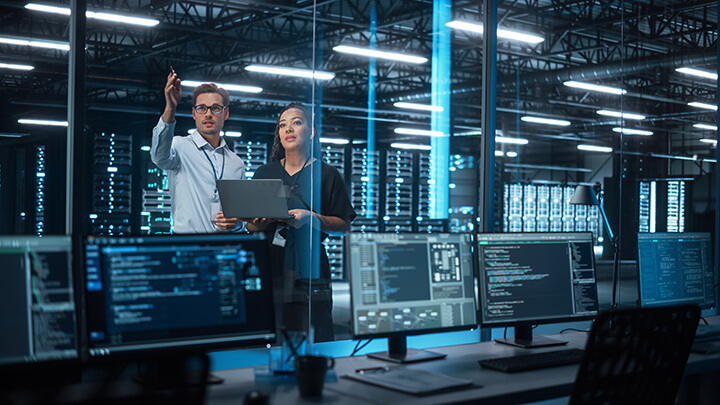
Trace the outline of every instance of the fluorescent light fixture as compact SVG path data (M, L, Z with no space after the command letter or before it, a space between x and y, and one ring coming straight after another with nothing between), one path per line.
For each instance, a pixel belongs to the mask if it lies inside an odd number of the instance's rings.
M698 159L697 155L691 157L689 156L681 156L673 155L659 154L651 153L650 156L655 157L662 158L679 160L692 161L697 161Z
M424 150L428 151L432 149L433 148L429 145L411 144L405 143L391 143L390 147L395 148L401 149L418 150Z
M623 89L606 86L598 85L587 83L575 81L565 81L563 84L566 86L576 88L592 91L602 92L607 93L619 95L627 93L627 91Z
M457 132L452 135L456 136L466 136L481 135L482 133L482 131L478 131L480 130L476 131L471 131L461 132Z
M335 73L323 71L314 71L310 69L305 69L282 67L266 65L253 64L245 67L245 69L249 71L263 73L287 76L305 78L313 78L319 80L330 80L335 77Z
M358 47L342 45L339 45L332 48L337 52L363 56L372 57L380 59L384 59L417 64L426 63L428 59L424 57L411 55L400 53L384 51L381 51L374 49Z
M106 21L129 24L150 27L155 26L159 24L159 20L129 16L115 14L111 13L86 11L86 17L90 19L96 19ZM24 8L31 10L59 14L69 16L71 12L70 8L50 6L32 3L27 3Z
M349 143L348 139L337 138L333 138L321 137L320 140L321 143L344 145Z
M615 132L621 133L627 135L634 135L649 136L653 135L653 132L645 130L640 130L628 128L616 127L612 129Z
M536 44L544 41L544 38L536 35L498 28L497 33L498 38L501 38L519 41L534 44ZM461 21L456 21L445 23L448 27L482 34L484 31L483 25L479 24Z
M40 120L38 119L18 119L17 123L23 124L34 125L57 126L62 126L67 127L69 122L65 121Z
M29 3L25 5L26 10L27 9L44 12L59 14L68 16L72 14L70 8L63 7L59 7L37 4Z
M599 115L608 116L627 119L634 120L642 120L646 118L646 116L640 114L623 112L610 110L598 110L595 112Z
M705 139L701 139L698 141L705 143L717 144L717 140L715 139L711 139L703 138Z
M695 128L707 130L717 131L718 127L716 126L705 124L693 124L694 129Z
M392 105L399 108L403 108L417 110L430 111L441 112L445 109L441 106L438 106L422 104L406 102L396 102Z
M429 136L434 137L441 137L446 135L441 131L419 130L421 129L404 128L394 128L394 132L398 134L409 135Z
M259 93L263 91L262 87L242 85L221 83L214 83L218 86L228 91L235 91L251 93ZM196 87L207 82L196 81L190 80L181 80L181 85L188 87Z
M509 157L514 158L518 156L517 152L513 151L508 151L507 153L506 151L506 156Z
M144 145L140 147L141 152L142 151L149 152L151 149L152 148L148 145Z
M718 79L718 73L709 72L692 68L682 67L680 68L676 68L675 70L680 73L701 77L716 80Z
M24 70L28 71L34 69L34 66L28 65L14 64L4 63L0 62L0 68L10 69L19 70Z
M594 145L580 144L576 146L578 150L597 152L610 153L614 150L610 147L600 146Z
M504 152L500 150L495 150L494 152L494 156L498 157L502 157L504 156Z
M520 138L512 138L508 137L496 136L495 139L496 143L506 143L511 144L524 145L529 143L528 139Z
M551 125L562 126L567 126L571 125L571 121L553 119L549 119L545 118L529 116L523 116L520 121L535 123Z
M694 107L712 110L717 111L718 108L717 105L713 105L705 103L697 102L689 102L688 105Z
M97 12L87 11L86 14L87 18L120 23L150 27L158 25L160 21L153 19L121 15L101 12Z
M536 35L528 34L516 31L497 28L497 34L498 38L502 38L535 44L543 42L544 38Z
M30 39L26 39L5 37L0 37L0 43L12 45L27 46L49 49L54 49L58 50L69 51L70 47L68 43L47 41L39 41Z

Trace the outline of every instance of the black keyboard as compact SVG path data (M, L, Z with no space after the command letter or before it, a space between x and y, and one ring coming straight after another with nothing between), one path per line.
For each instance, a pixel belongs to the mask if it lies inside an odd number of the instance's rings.
M720 338L720 325L707 325L702 323L698 325L696 332L696 339L700 339L711 338L715 339Z
M584 351L581 349L564 349L554 351L526 354L507 357L479 360L480 366L505 372L515 372L532 370L551 367L580 363L582 359Z

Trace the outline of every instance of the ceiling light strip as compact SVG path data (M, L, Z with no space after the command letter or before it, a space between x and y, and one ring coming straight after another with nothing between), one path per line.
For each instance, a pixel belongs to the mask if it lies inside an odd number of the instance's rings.
M543 42L544 38L537 35L516 31L498 28L496 32L499 39L500 38L535 44ZM484 32L484 28L482 24L456 20L445 23L448 27L475 33L481 34Z
M579 144L577 146L578 151L579 150L595 152L611 153L614 150L610 147L594 145L580 144Z
M0 62L0 68L29 71L34 69L34 66L28 65L16 64L4 63Z
M706 78L714 80L718 80L718 74L716 73L701 70L692 68L684 67L679 68L674 69L680 73Z
M535 123L551 125L560 126L567 126L572 125L570 121L554 119L549 119L547 118L528 116L521 117L521 121Z
M393 105L396 107L416 110L429 111L441 112L445 109L441 106L429 105L416 103L404 102L395 102Z
M585 90L594 91L612 94L621 95L628 92L624 89L594 84L575 81L565 81L563 84L568 87L577 88Z
M399 149L418 150L424 150L428 151L432 149L433 148L429 145L413 144L405 143L391 143L390 147Z
M400 53L395 52L383 51L367 48L343 45L338 45L332 48L336 52L376 58L396 61L417 64L427 63L428 59L424 57Z
M401 127L396 129L395 127L394 132L398 134L409 135L429 136L432 137L440 137L447 136L443 132L439 131L424 130L409 128L405 128Z
M152 27L158 25L160 21L155 19L146 18L123 15L113 13L86 11L86 17L89 19L93 19L118 23L122 23L147 27ZM32 3L27 3L24 8L32 10L64 15L68 16L72 14L70 8L50 6Z
M606 110L598 110L595 112L599 115L608 116L633 120L642 120L646 118L646 116L641 114L624 112L617 111L611 110Z
M223 83L214 83L218 86L228 91L235 91L251 93L259 93L264 90L260 87L254 86L233 84ZM191 80L181 80L181 85L188 87L196 87L208 82L195 81Z
M307 78L313 78L319 80L330 80L335 77L335 73L331 72L313 70L309 69L304 69L255 64L244 67L248 71L294 77Z

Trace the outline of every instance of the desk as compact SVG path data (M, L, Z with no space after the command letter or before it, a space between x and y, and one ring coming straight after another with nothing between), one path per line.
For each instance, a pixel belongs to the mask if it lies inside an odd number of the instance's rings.
M433 348L432 351L448 354L446 359L401 366L412 369L421 369L460 378L469 379L482 388L472 388L441 394L419 397L381 388L339 377L357 369L390 364L382 361L370 359L365 356L337 358L335 370L339 378L334 382L326 382L323 399L300 399L296 386L291 380L277 382L254 379L253 368L218 371L213 373L225 378L225 384L209 387L206 404L238 404L247 392L257 389L271 395L271 404L390 404L394 405L455 404L467 403L502 404L533 402L570 395L579 364L511 374L481 368L477 361L482 359L530 352L526 350L490 342ZM717 375L720 371L720 354L704 355L691 353L686 370L686 374L679 396L679 403L718 403ZM583 348L587 335L584 331L562 334L561 338L569 342L566 347ZM538 348L531 351L556 351L559 347ZM720 323L720 317L712 317L711 323Z
M300 399L295 383L287 382L274 383L261 380L255 384L252 368L218 371L213 373L226 379L225 384L210 387L207 397L207 404L234 404L251 390L258 389L271 395L272 404L315 404L320 403L339 404L411 404L415 405L464 403L481 400L485 403L503 404L535 401L569 395L579 365L550 368L538 371L509 374L480 368L479 359L507 356L516 353L527 353L527 350L490 342L435 348L431 351L447 353L447 359L404 365L405 368L421 369L456 377L470 379L480 388L471 388L453 392L421 397L401 393L339 377L359 369L390 364L382 361L370 359L365 356L337 358L335 370L339 378L334 382L326 382L323 399ZM569 333L561 336L569 342L568 347L584 347L586 333ZM556 346L533 350L557 350Z

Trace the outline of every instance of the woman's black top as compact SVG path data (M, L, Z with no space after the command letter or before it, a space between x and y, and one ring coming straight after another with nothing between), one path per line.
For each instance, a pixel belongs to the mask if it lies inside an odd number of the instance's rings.
M346 221L352 221L356 216L356 212L352 206L342 177L337 169L319 160L316 160L292 176L288 174L280 161L273 162L262 166L255 171L253 179L281 179L290 190L291 196L288 200L288 209L308 209L311 204L314 212L322 215L338 217ZM320 264L319 271L308 272L305 266L310 260L310 231L306 225L298 229L288 227L285 235L286 243L284 248L276 245L271 245L271 263L274 275L280 276L281 270L295 270L299 272L299 278L307 277L309 273L313 279L330 280L330 267L325 249L321 246L311 249L320 252L319 257ZM267 230L269 241L273 240L278 223L272 223ZM315 243L321 243L328 235L321 231L319 238ZM318 187L318 167L322 168L319 174L321 187ZM315 182L310 181L315 176Z

